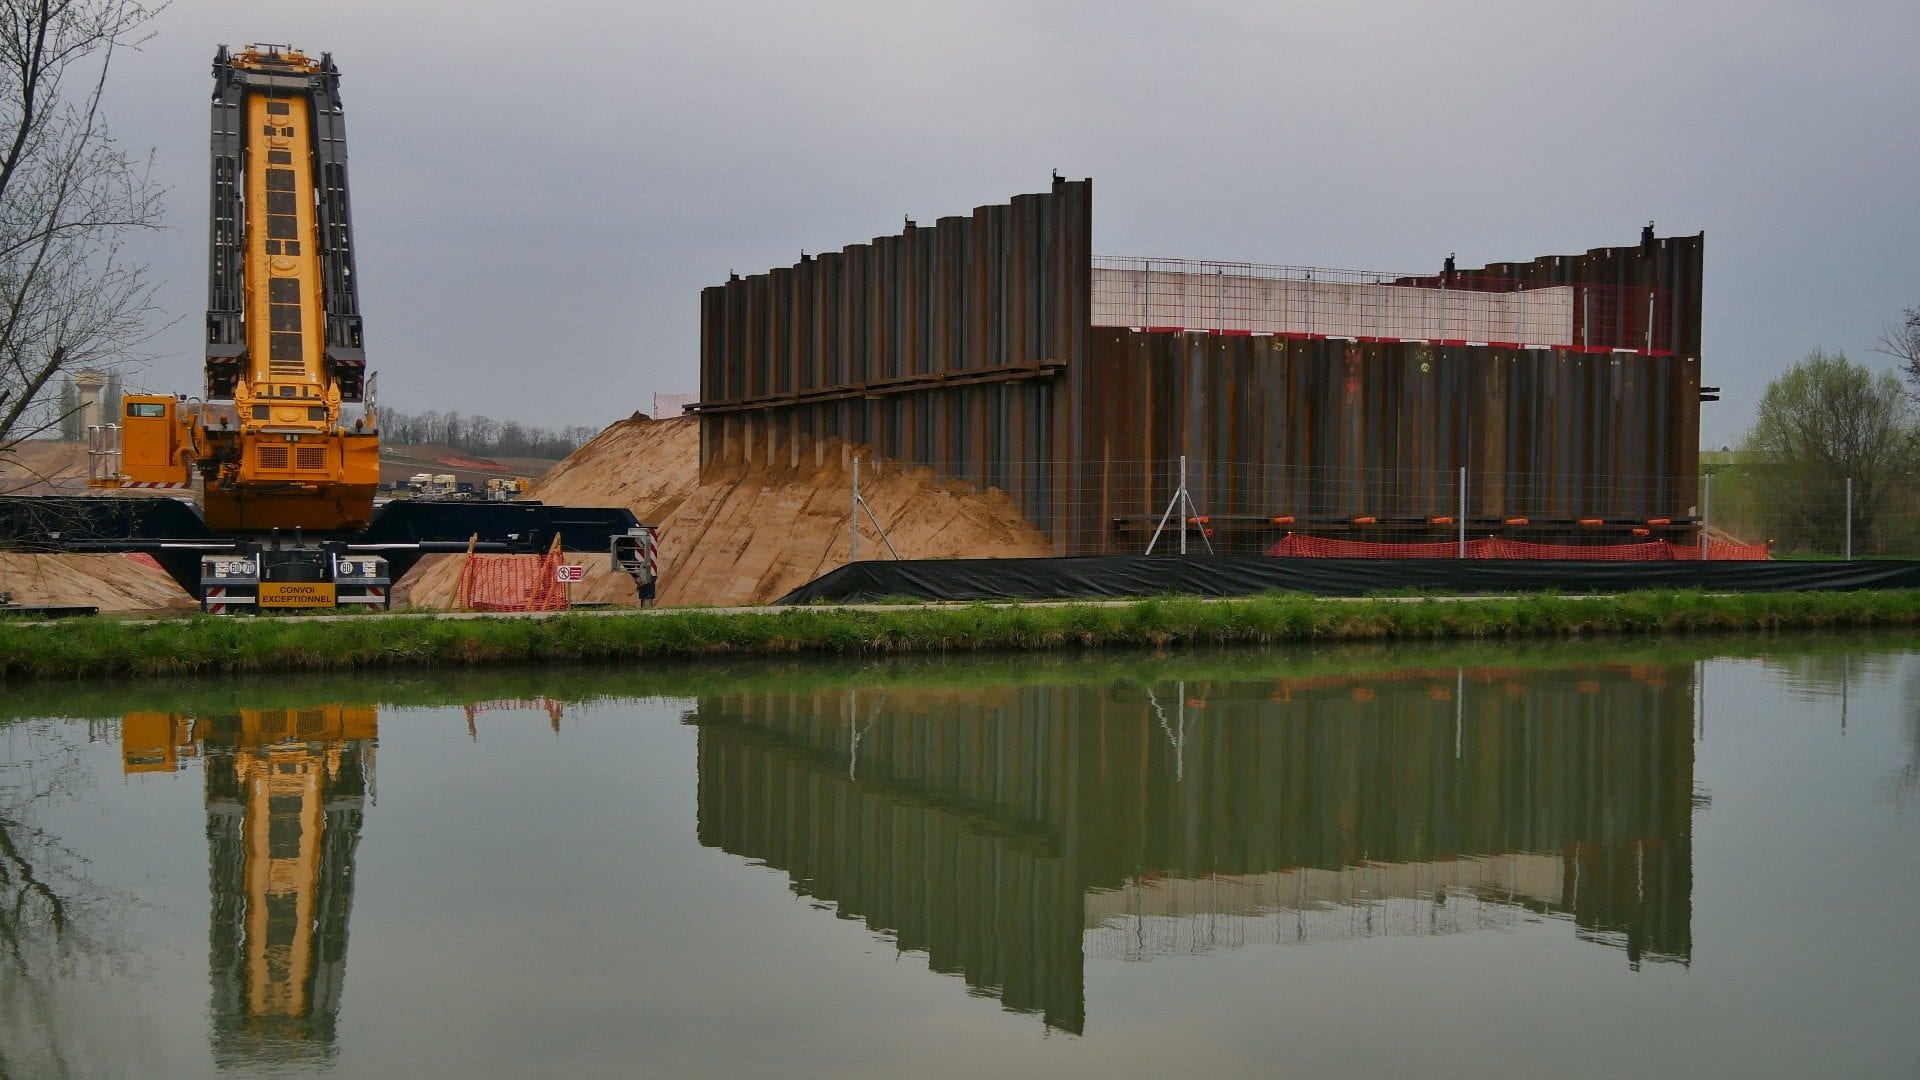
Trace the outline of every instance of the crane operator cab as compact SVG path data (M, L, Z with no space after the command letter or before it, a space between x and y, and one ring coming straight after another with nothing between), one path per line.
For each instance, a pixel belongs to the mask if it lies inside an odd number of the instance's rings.
M191 419L182 414L179 401L168 395L126 394L117 422L88 428L89 486L97 488L188 488L191 481L192 440Z

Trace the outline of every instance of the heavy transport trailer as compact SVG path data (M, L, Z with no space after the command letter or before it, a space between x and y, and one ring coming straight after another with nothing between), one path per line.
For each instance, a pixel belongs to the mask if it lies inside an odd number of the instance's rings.
M644 598L657 573L652 534L628 509L555 506L537 502L485 503L395 501L379 508L366 529L312 534L303 529L224 533L210 528L192 506L174 498L0 496L0 550L48 553L123 553L148 555L209 613L242 614L274 609L355 608L386 611L391 605L391 586L425 556L437 553L541 553L558 538L563 552L611 552L616 569L631 575Z

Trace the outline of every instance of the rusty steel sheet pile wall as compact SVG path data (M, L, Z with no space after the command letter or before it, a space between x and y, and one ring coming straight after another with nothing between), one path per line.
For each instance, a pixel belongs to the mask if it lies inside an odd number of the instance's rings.
M1647 322L1648 300L1652 300L1652 325L1645 351L1668 352L1697 359L1701 354L1701 295L1703 272L1704 233L1688 236L1654 237L1649 224L1638 246L1595 248L1577 256L1544 256L1525 263L1493 263L1481 268L1399 280L1395 284L1431 287L1506 289L1513 283L1573 286L1576 324L1585 319L1597 325Z
M1090 326L1091 182L1056 180L1049 192L1028 195L904 231L702 291L701 462L803 459L836 439L898 463L939 465L942 474L980 487L1004 489L1035 524L1058 535L1066 522L1053 466L1063 458L1067 404L1060 376L1083 354Z
M1152 332L1125 326L1094 326L1085 363L1070 373L1073 420L1071 550L1086 554L1137 550L1164 512L1176 486L1176 459L1186 455L1194 510L1208 518L1219 551L1258 551L1290 531L1407 541L1449 539L1459 531L1461 466L1467 469L1466 521L1471 535L1604 542L1654 535L1677 539L1693 536L1698 508L1699 311L1704 235L1657 238L1648 233L1635 245L1395 280L1397 286L1462 290L1552 286L1570 287L1576 319L1648 325L1640 349L1587 345L1519 348L1434 341L1368 341L1314 334ZM1594 311L1602 301L1631 311Z
M1643 237L1640 244L1432 275L1376 278L1368 288L1532 291L1605 334L1561 334L1551 343L1416 340L1211 327L1096 326L1134 308L1109 296L1096 308L1096 279L1128 283L1126 266L1091 255L1091 181L1056 181L1051 189L819 256L702 291L701 462L801 463L838 447L1006 494L1062 555L1137 552L1169 503L1179 457L1186 455L1196 514L1210 517L1217 549L1258 552L1291 531L1374 540L1448 540L1458 529L1460 467L1466 467L1469 535L1564 542L1697 537L1700 301L1704 236ZM1293 317L1278 306L1253 312L1279 324ZM1225 285L1181 282L1185 294Z
M1176 484L1174 462L1185 454L1195 510L1214 519L1217 548L1255 551L1290 530L1412 540L1452 538L1459 507L1459 467L1467 467L1467 520L1475 535L1565 536L1573 528L1610 541L1665 518L1658 535L1686 535L1697 501L1699 364L1691 357L1182 333L1149 333L1095 327L1085 370L1074 372L1075 430L1084 439L1077 478L1098 490L1075 499L1077 550L1093 551L1092 537L1107 533L1106 551L1135 550L1165 509ZM1524 515L1526 530L1507 524ZM1136 462L1165 463L1143 471Z

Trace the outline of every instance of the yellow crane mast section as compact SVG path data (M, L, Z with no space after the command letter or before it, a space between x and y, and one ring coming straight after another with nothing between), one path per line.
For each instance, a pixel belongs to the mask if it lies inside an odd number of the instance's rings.
M312 168L305 151L309 128L308 103L302 98L278 98L255 92L247 102L248 166L246 179L247 257L245 267L245 298L248 377L237 386L234 398L242 431L324 432L337 423L340 405L337 388L329 388L321 367L321 319L305 317L322 311L314 227ZM242 53L234 66L243 68L248 54Z
M243 363L232 389L232 405L211 401L197 408L163 395L126 395L118 480L138 486L188 480L191 469L203 476L202 506L207 525L214 530L308 529L322 532L362 528L369 522L380 472L377 430L368 419L350 427L343 422L341 387L328 368L314 161L315 133L312 100L299 86L322 73L321 65L298 51L255 47L233 55L232 69L260 76L249 81L240 118L242 139Z

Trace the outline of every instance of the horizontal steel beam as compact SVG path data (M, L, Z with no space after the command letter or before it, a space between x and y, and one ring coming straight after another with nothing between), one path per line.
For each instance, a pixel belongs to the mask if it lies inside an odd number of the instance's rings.
M946 387L1052 378L1065 373L1067 362L1049 360L1025 365L1008 365L950 373L936 373L825 387L798 392L721 402L701 402L689 408L698 415L710 415L850 399L874 399L926 391Z

